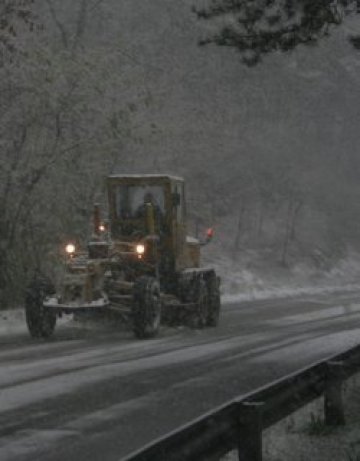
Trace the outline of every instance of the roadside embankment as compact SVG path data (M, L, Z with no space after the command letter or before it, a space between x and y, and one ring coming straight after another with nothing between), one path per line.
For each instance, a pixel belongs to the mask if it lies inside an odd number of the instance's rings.
M313 461L360 461L360 375L358 374L348 380L344 385L344 397L346 425L336 427L328 427L324 424L323 411L323 398L318 399L263 432L263 461ZM237 461L237 452L231 452L221 460L224 461Z

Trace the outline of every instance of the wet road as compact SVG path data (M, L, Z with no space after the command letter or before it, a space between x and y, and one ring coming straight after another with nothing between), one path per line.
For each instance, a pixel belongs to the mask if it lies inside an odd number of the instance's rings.
M51 341L34 341L25 332L0 337L0 461L117 460L140 446L236 396L240 395L306 365L357 344L360 339L360 293L349 292L329 295L305 296L301 298L233 303L224 306L220 326L215 329L197 330L165 328L155 340L141 341L134 339L131 333L117 326L69 323L59 327Z

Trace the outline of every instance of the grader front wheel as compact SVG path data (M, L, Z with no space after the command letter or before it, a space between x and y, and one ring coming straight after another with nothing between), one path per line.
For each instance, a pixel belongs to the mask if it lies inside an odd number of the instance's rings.
M158 281L155 278L146 276L142 276L135 281L133 291L133 306L132 310L133 318L133 330L136 337L142 339L150 338L155 336L159 333L161 318L161 306L160 289Z

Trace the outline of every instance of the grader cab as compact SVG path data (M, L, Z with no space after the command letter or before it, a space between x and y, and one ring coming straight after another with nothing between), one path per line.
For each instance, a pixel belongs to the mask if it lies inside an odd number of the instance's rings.
M177 324L182 323L198 328L217 325L220 311L219 279L213 268L200 268L200 249L211 237L211 231L203 241L187 236L185 192L183 178L164 175L114 175L107 178L108 198L108 221L101 222L99 208L95 206L93 235L88 243L86 252L79 252L72 243L67 246L66 272L57 291L50 281L37 277L28 287L25 306L27 323L30 334L35 337L45 337L52 335L56 322L56 317L62 314L109 310L130 316L134 333L139 339L152 337L159 333L160 323Z

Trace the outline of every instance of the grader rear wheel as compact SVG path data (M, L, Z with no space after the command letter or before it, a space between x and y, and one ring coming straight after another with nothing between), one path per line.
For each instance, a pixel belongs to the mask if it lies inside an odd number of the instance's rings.
M198 278L194 280L191 292L191 301L197 304L193 313L192 313L190 325L193 328L201 329L205 327L207 323L208 313L209 308L208 299L208 294L207 287L205 282L202 278Z
M135 282L133 290L133 306L132 310L133 318L133 330L136 337L142 339L150 338L155 336L159 333L161 318L161 306L160 289L158 281L155 278L147 276L143 276L138 278Z
M207 280L208 300L208 313L207 318L206 325L214 327L218 325L219 321L221 301L220 298L220 289L219 287L220 281L214 272Z
M31 336L35 338L46 338L52 336L56 323L56 314L43 307L43 302L46 296L54 293L54 287L48 279L42 278L36 278L31 282L26 291L25 306L26 323Z

